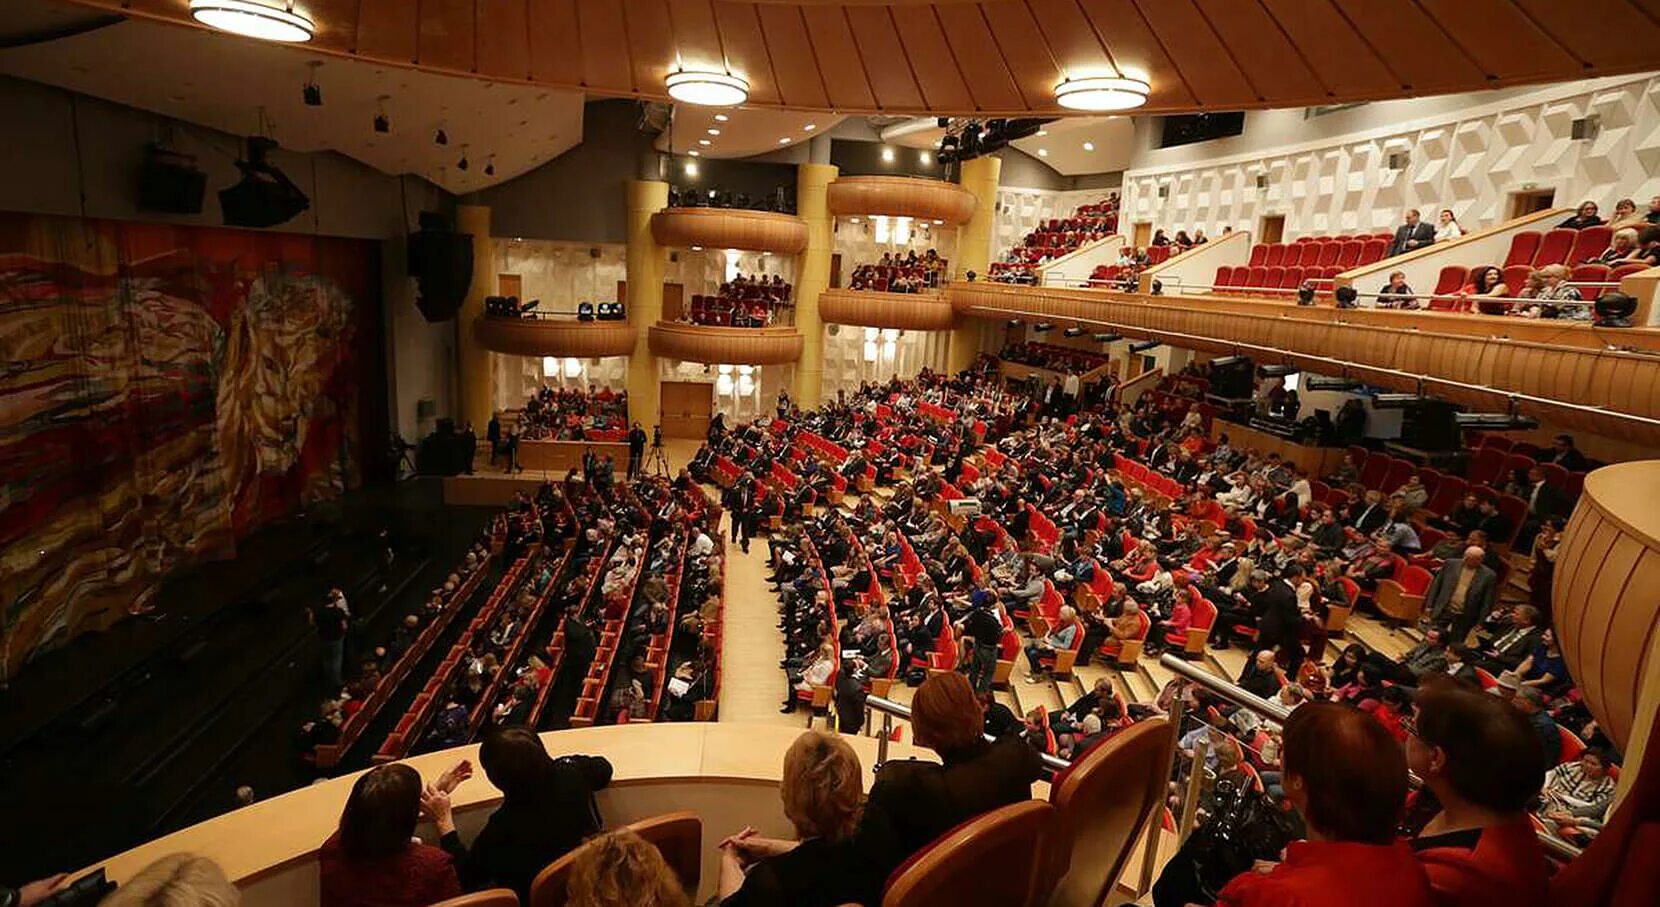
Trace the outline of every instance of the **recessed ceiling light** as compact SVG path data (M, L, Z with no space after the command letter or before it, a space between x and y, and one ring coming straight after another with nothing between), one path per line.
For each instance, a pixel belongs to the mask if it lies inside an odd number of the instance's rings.
M788 144L792 141L789 137L784 137L779 139L779 144L783 145Z
M1047 157L1048 153L1047 149L1041 148L1037 152L1040 157Z
M729 118L726 114L714 114L714 120L718 122L727 122Z
M690 247L692 251L702 251L703 247L698 245L694 245Z
M940 219L934 219L933 222L934 225L943 225L944 221Z
M1034 135L1037 137L1043 137L1048 135L1047 130L1040 130Z
M668 75L665 79L666 92L675 100L702 106L730 107L743 103L748 97L748 83L742 78L725 73L694 71L681 71Z
M721 130L717 128L710 128L706 130L707 134L713 136L717 136L721 134Z
M857 217L852 217L848 219L850 223L856 224L860 222L860 219Z
M703 146L709 146L713 143L708 139L700 139L699 144Z
M700 152L696 150L691 150L686 153L692 157L696 157L700 156Z
M1091 152L1095 150L1094 143L1085 141L1083 144L1083 149L1087 152Z
M895 158L894 151L890 148L884 148L882 151L882 159L886 162L893 162Z
M921 164L926 165L931 162L932 157L929 151L924 150L919 153L919 159Z
M804 131L812 131L816 129L816 124L808 123L803 126Z
M698 167L696 163L697 162L689 161L684 164L684 172L689 177L696 177L698 174Z
M1132 109L1146 104L1150 90L1150 84L1143 79L1120 77L1092 77L1064 80L1054 88L1057 103L1066 108L1093 111L1110 111Z
M281 6L273 6L253 0L190 0L190 10L193 18L212 28L240 35L278 42L294 43L310 41L316 28L309 17L293 9L291 3Z

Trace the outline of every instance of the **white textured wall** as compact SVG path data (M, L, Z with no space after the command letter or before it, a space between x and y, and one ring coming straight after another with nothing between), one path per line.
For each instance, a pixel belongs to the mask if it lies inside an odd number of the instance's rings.
M870 218L861 216L855 224L851 218L837 218L833 240L833 252L840 255L840 286L848 286L854 269L859 265L878 263L883 254L889 252L899 256L914 248L920 258L931 247L940 256L948 261L954 257L959 227L951 225L934 225L927 221L915 222L906 243L894 242L891 229L887 241L877 243L875 226Z
M1202 228L1215 237L1224 225L1255 231L1262 215L1285 215L1285 238L1308 234L1384 230L1398 224L1402 208L1418 207L1429 220L1441 207L1451 207L1469 230L1507 220L1510 193L1527 189L1556 189L1556 204L1572 207L1585 198L1597 201L1607 215L1619 197L1637 198L1640 210L1660 189L1660 78L1652 74L1567 83L1540 88L1374 103L1306 121L1299 109L1248 113L1242 136L1170 149L1151 149L1151 125L1138 131L1138 154L1124 181L1125 211L1120 227L1144 220L1172 230ZM1601 116L1601 134L1592 141L1573 141L1570 136L1572 120L1594 113ZM1397 150L1411 152L1411 164L1405 171L1389 171L1386 157ZM1270 178L1266 190L1254 188L1259 173ZM1168 186L1168 198L1158 199L1159 186Z

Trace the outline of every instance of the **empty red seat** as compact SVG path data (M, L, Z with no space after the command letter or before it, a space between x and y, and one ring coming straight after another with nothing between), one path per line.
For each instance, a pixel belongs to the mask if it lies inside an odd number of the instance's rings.
M1625 263L1614 266L1610 273L1609 279L1613 281L1617 281L1628 275L1636 273L1648 269L1648 264L1641 262L1635 262L1631 263Z
M1526 285L1527 278L1534 268L1526 265L1513 265L1503 268L1503 279L1508 288L1508 295L1513 297L1518 295Z
M1532 263L1535 268L1553 264L1561 264L1565 262L1575 243L1577 232L1569 229L1557 228L1546 233L1540 242Z
M1318 264L1323 267L1330 266L1339 266L1339 260L1342 250L1341 244L1333 242L1320 244L1321 252Z
M1258 243L1253 246L1251 250L1248 266L1265 265L1265 262L1269 247L1267 244Z
M1276 244L1268 247L1264 265L1270 267L1282 265L1287 251L1287 246L1280 244Z
M1570 275L1570 280L1575 283L1588 282L1599 283L1609 281L1611 271L1609 266L1602 264L1582 264L1573 268ZM1601 286L1587 289L1602 290Z
M1299 266L1292 266L1285 269L1284 275L1279 285L1286 295L1294 295L1296 290L1300 287L1305 275L1304 269Z
M1601 255L1611 245L1612 228L1606 225L1596 225L1579 230L1572 248L1564 262L1571 266L1586 262Z
M1515 234L1512 238L1510 247L1502 266L1531 263L1540 245L1542 234L1536 231L1524 231Z
M1217 268L1215 277L1213 283L1213 291L1221 290L1232 286L1234 267L1225 265Z
M1449 265L1442 268L1438 277L1433 293L1438 295L1455 293L1464 286L1468 276L1468 268L1461 265Z
M1342 244L1338 263L1341 267L1350 268L1357 265L1365 245L1363 241L1348 240Z
M1242 288L1250 291L1254 291L1259 288L1266 286L1267 277L1266 276L1267 269L1261 265L1250 267L1244 282Z
M1364 265L1374 263L1383 259L1386 255L1389 243L1385 240L1374 238L1365 240L1359 264Z
M1271 292L1280 286L1284 276L1284 268L1277 266L1271 266L1266 269L1263 282L1258 287L1259 292Z

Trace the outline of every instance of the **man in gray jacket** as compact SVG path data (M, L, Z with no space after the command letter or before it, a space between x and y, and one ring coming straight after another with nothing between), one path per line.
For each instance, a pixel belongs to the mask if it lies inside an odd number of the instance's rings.
M1497 592L1497 574L1483 563L1485 554L1482 548L1472 546L1466 549L1461 560L1447 562L1436 574L1426 593L1425 606L1433 622L1450 625L1449 642L1462 643L1471 631L1487 614L1494 605Z

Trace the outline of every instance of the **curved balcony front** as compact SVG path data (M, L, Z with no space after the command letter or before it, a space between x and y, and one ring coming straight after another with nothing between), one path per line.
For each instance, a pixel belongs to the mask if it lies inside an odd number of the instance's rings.
M744 328L700 325L660 321L648 329L648 345L654 356L711 364L734 364L765 365L795 362L799 359L804 343L803 335L794 327Z
M1660 331L1643 328L1619 330L1618 339L1633 350L1608 348L1607 332L1588 323L1401 310L1339 309L1265 300L1230 299L1214 296L1148 296L1105 291L958 282L945 291L958 315L992 319L1033 318L1107 329L1133 339L1154 339L1193 350L1254 356L1259 362L1282 362L1325 374L1344 374L1376 385L1425 393L1481 410L1504 412L1514 403L1520 411L1571 431L1583 431L1653 447L1660 446L1660 363Z
M941 221L946 224L959 225L968 221L977 209L977 198L957 183L910 177L870 176L840 177L828 186L827 201L830 212L838 216L882 215Z
M582 322L572 319L550 318L506 318L483 315L475 319L473 327L475 337L483 348L499 353L566 358L591 358L626 355L633 352L636 339L636 328L624 321L602 321Z
M940 292L906 294L863 290L829 289L819 295L819 314L824 322L870 327L925 331L948 330L952 328L955 315L950 301Z
M596 796L608 828L681 809L695 811L705 823L702 882L698 903L715 893L721 836L751 824L768 836L794 837L778 794L784 754L801 730L796 727L705 722L701 723L642 723L566 730L541 734L550 755L583 754L605 756L613 766L612 782ZM242 907L312 907L319 903L317 850L335 829L357 772L272 797L151 841L101 862L112 882L124 883L153 861L172 853L193 853L213 859L240 890ZM456 821L464 840L473 838L502 797L480 770L451 794ZM463 758L479 763L477 744L402 759L430 782ZM877 751L875 737L843 735L859 755L868 789ZM888 758L938 761L934 753L895 742ZM423 822L417 832L424 841L438 841L432 825ZM1047 798L1048 784L1034 784L1034 796Z
M673 248L688 248L694 246L723 249L736 249L783 254L798 254L807 246L807 227L804 221L794 215L737 209L697 208L675 207L660 210L651 217L651 233L657 245Z

